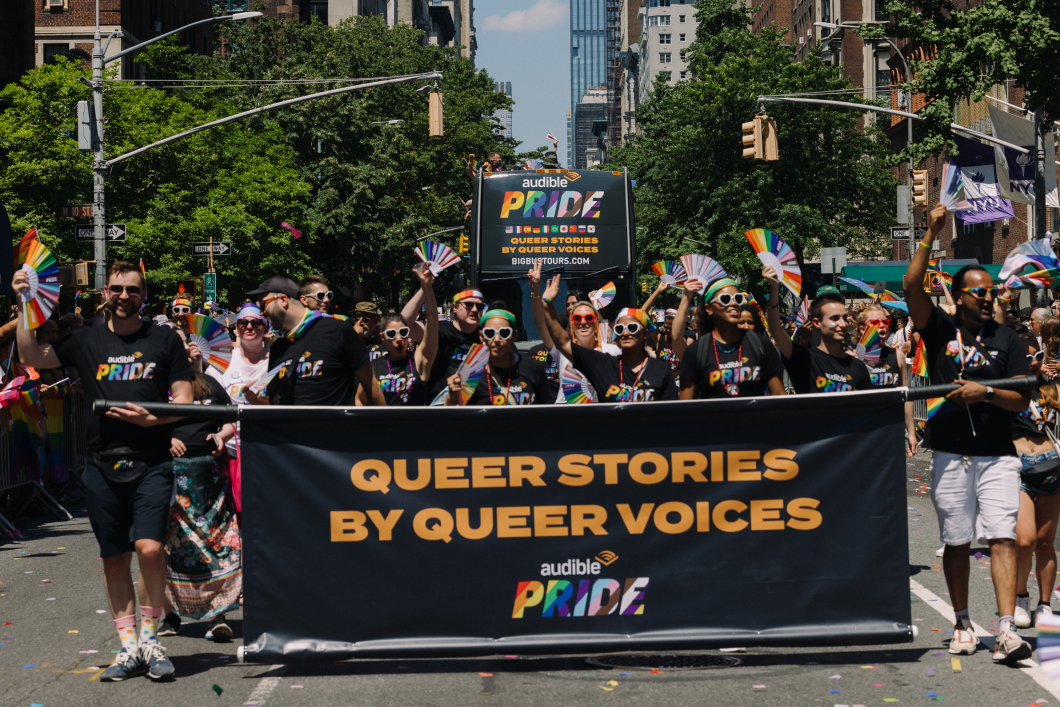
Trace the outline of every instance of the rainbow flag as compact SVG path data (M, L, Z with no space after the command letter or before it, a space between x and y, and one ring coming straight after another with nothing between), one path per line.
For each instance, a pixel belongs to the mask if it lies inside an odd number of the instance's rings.
M921 338L917 346L912 365L912 374L927 378L929 374L927 365L924 341Z
M961 409L957 404L953 403L945 398L932 398L927 400L927 416L929 420L937 414L957 411Z

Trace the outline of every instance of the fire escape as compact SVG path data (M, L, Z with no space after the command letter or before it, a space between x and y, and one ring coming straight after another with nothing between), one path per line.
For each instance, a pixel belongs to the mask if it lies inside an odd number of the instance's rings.
M607 91L607 139L605 149L610 149L621 144L622 125L621 106L622 84L621 49L620 0L607 0L606 9L607 24L606 29L606 72L605 76Z

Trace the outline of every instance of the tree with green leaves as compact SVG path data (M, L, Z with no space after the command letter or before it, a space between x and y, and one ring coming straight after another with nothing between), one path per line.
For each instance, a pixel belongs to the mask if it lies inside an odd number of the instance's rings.
M613 152L612 161L627 166L636 183L639 271L645 273L652 262L697 251L715 258L730 274L757 283L762 268L743 233L758 227L776 231L794 250L800 263L817 255L821 247L846 246L850 258L890 254L889 228L895 211L895 180L890 171L893 158L886 135L859 111L809 105L766 104L778 127L780 161L762 162L742 158L741 126L756 114L760 95L850 90L838 67L823 65L815 55L801 63L794 60L794 49L782 45L782 34L768 27L758 37L751 32L749 10L732 6L731 0L697 0L697 38L691 46L689 68L693 78L670 86L658 80L650 98L637 109L638 137Z
M956 151L950 132L955 102L968 98L978 102L994 87L1009 80L1025 90L1025 107L1032 111L1043 109L1045 129L1060 117L1060 79L1056 65L1060 52L1060 4L1054 0L982 0L975 3L961 2L959 7L951 0L888 0L883 11L891 16L891 25L863 25L858 34L867 38L889 37L906 38L921 46L933 48L934 55L926 61L910 61L913 78L913 92L925 94L926 104L917 114L923 119L917 123L918 138L911 150L913 158L920 160L945 148Z

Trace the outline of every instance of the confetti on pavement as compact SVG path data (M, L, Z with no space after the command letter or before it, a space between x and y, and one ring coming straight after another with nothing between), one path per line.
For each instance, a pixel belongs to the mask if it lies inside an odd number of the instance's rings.
M953 672L961 672L962 670L960 659L956 658L951 658L951 665Z
M224 690L220 687L215 684L210 688L220 697Z

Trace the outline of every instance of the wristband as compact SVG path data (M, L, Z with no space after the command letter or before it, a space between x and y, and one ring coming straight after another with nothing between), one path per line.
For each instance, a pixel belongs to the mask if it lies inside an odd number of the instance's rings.
M919 245L926 250L930 250L931 246L926 243L922 241Z
M553 299L542 296L541 299L545 302L551 304L553 301Z
M998 297L998 301L1006 303L1011 301L1011 298L1006 298Z

